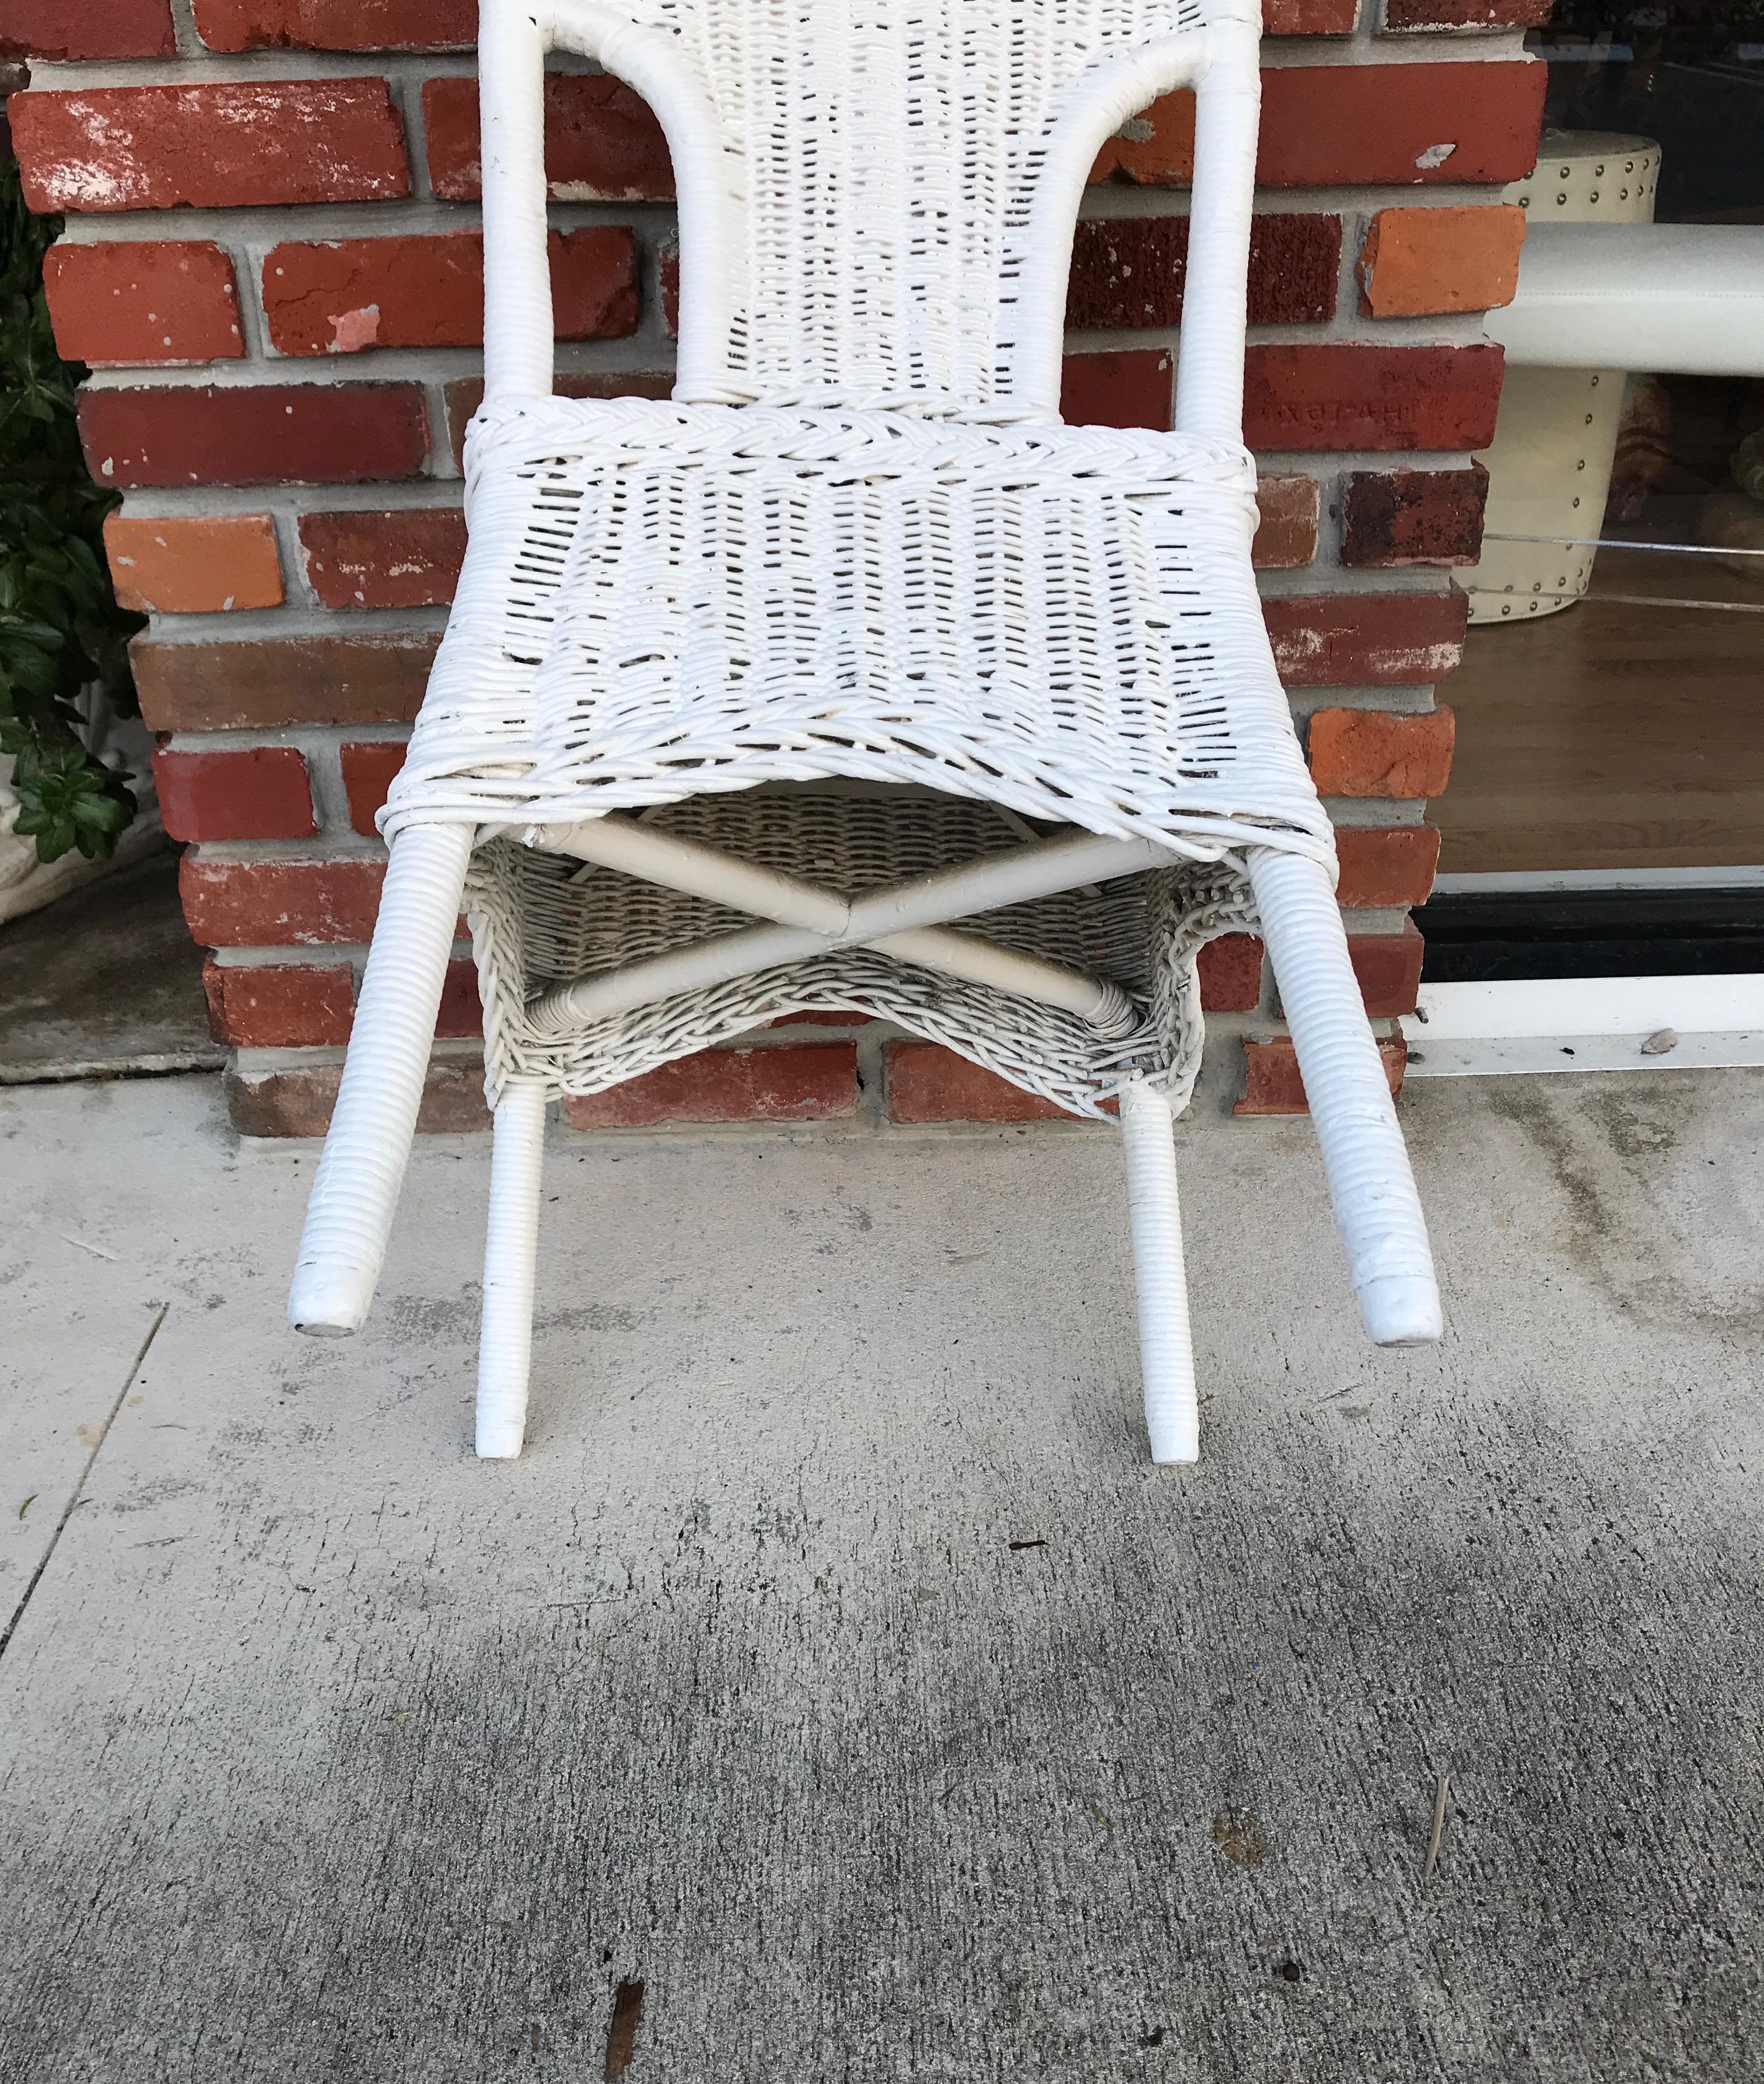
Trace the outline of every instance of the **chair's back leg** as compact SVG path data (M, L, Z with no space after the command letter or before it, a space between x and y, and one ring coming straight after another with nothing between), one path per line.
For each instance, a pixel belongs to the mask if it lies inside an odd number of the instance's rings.
M1425 1225L1385 1073L1368 1023L1330 878L1321 865L1302 857L1266 848L1248 853L1248 866L1286 1020L1290 1029L1364 1324L1369 1338L1381 1345L1417 1345L1441 1336L1440 1306Z
M1154 1463L1192 1462L1198 1459L1198 1410L1179 1208L1171 1108L1162 1095L1139 1078L1123 1088L1120 1105L1127 1172L1146 1419Z
M395 838L336 1104L312 1191L289 1302L289 1315L297 1329L324 1335L357 1331L370 1308L413 1135L474 833L467 825L408 827Z
M548 1095L543 1079L514 1078L508 1082L496 1108L483 1290L476 1409L476 1449L480 1459L513 1459L520 1454L524 1439L530 1370L535 1260Z

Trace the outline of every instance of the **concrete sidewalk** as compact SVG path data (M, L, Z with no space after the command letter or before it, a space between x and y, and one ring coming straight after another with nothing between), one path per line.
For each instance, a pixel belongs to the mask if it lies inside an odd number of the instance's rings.
M1119 1150L1089 1130L577 1139L550 1163L532 1441L519 1464L475 1463L469 1410L487 1147L437 1142L419 1150L374 1321L355 1342L297 1341L281 1315L312 1150L239 1150L210 1078L0 1091L8 1329L0 1377L0 1622L29 1593L0 1663L0 2078L7 2084L425 2084L625 2076L628 2084L796 2084L899 2079L1502 2084L1753 2079L1761 2039L1760 1354L1764 1347L1764 1079L1719 1073L1424 1086L1404 1106L1447 1284L1449 1343L1423 1354L1377 1354L1358 1340L1305 1122L1199 1131L1183 1141L1207 1457L1196 1471L1153 1470L1141 1445ZM1436 1871L1423 1872L1439 1775L1452 1781Z

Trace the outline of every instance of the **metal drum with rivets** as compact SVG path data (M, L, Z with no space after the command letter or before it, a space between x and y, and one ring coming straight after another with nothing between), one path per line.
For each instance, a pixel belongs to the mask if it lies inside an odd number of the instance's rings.
M1453 575L1470 596L1469 620L1474 624L1530 619L1567 608L1587 591L1595 551L1567 539L1597 537L1601 531L1622 407L1626 371L1508 366L1493 443L1477 458L1489 471L1486 536L1549 538L1549 541L1486 540L1480 562ZM1601 133L1545 131L1533 175L1504 189L1504 200L1524 206L1531 222L1635 223L1652 222L1661 155L1660 146L1643 138Z

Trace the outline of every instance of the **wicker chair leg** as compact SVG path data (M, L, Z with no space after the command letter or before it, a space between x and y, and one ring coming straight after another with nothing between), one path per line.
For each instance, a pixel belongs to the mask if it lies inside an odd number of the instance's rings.
M1365 1331L1381 1346L1430 1343L1442 1335L1440 1305L1425 1224L1383 1068L1368 1026L1329 876L1320 865L1297 855L1258 849L1249 851L1248 865L1284 1015L1290 1029Z
M1123 1089L1120 1105L1126 1158L1146 1419L1153 1459L1157 1463L1195 1462L1199 1455L1197 1400L1183 1253L1171 1111L1165 1098L1141 1079L1135 1078Z
M412 1142L473 836L467 825L411 826L395 838L336 1108L311 1193L288 1306L296 1329L321 1335L343 1335L360 1329L371 1305Z
M476 1435L476 1454L485 1459L518 1457L524 1442L530 1370L536 1248L548 1093L542 1079L510 1080L496 1108L480 1344Z

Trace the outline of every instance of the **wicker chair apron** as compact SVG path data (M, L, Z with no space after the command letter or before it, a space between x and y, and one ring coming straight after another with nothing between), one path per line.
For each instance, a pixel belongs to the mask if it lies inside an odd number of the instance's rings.
M1332 860L1329 830L1291 732L1246 556L1254 519L1253 464L1239 445L1140 430L968 423L881 413L540 399L502 402L474 421L467 453L472 549L409 755L382 825L441 817L516 828L774 782L830 777L920 784L1110 835L1159 837L1201 859L1258 841Z

